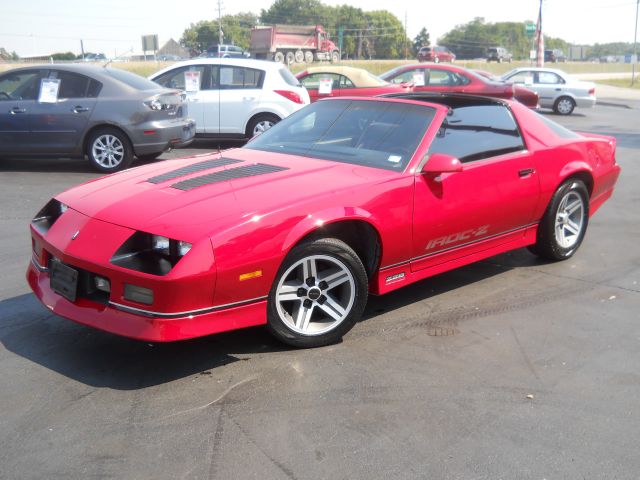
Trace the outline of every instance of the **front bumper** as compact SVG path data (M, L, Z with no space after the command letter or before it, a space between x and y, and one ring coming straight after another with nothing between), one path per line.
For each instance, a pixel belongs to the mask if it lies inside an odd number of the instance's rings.
M84 325L129 338L153 342L166 342L182 340L258 325L266 324L266 299L256 299L247 303L214 307L204 310L174 313L154 312L110 302L106 305L82 298L72 302L51 290L48 269L40 265L35 260L30 263L27 273L27 281L38 299L55 314Z
M162 152L172 148L179 148L184 147L192 143L195 137L196 129L196 124L191 118L178 121L162 122L155 122L138 129L131 133L131 138L135 154L138 155L147 155Z

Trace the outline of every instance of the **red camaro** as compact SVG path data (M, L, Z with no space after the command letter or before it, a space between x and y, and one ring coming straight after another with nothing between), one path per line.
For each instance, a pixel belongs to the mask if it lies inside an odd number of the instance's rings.
M328 66L311 67L295 75L309 93L311 103L323 98L342 96L375 96L394 93L408 93L413 89L411 84L400 85L387 82L363 69L351 67L326 65Z
M492 80L471 70L459 66L423 63L417 64L400 66L380 75L382 79L395 84L404 84L413 83L413 92L422 92L464 93L508 99L514 98L530 108L538 108L538 93L519 85Z
M320 101L291 115L242 148L147 165L96 180L63 192L47 203L31 222L33 255L26 277L37 297L54 313L92 327L147 341L173 341L266 323L275 337L294 346L318 346L338 341L360 318L369 294L383 294L425 278L509 250L527 246L542 257L558 261L571 257L582 243L590 216L611 196L620 171L615 159L615 138L574 133L516 102L461 95L406 94L395 98L345 98Z

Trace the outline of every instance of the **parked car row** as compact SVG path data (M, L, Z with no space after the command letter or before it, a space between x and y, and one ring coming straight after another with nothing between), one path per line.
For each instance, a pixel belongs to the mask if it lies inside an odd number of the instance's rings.
M53 65L20 68L0 75L0 153L7 155L87 156L92 166L103 172L112 172L128 167L135 157L146 160L155 158L168 149L188 145L196 136L229 139L248 139L260 134L307 104L328 97L353 96L371 96L418 92L461 93L516 100L531 108L550 108L559 114L569 115L577 107L587 108L595 105L595 86L589 82L577 82L563 72L553 69L518 68L498 78L457 66L431 62L400 66L378 76L359 68L329 65L307 68L295 77L281 63L243 58L197 58L176 63L153 74L147 79L126 71L87 65Z

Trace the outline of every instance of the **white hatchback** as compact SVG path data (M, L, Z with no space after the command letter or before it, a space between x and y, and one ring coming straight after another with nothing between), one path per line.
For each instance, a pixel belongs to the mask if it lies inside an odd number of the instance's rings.
M188 115L196 121L196 135L202 137L212 137L232 139L250 138L263 132L285 117L310 103L309 96L307 91L292 74L280 63L250 59L206 58L200 58L176 63L147 77L151 80L165 87L183 90L187 95Z

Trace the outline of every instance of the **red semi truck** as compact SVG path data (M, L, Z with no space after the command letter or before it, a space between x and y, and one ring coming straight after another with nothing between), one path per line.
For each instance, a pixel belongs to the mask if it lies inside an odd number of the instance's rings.
M283 63L311 63L316 60L329 60L336 63L340 58L340 52L336 45L331 41L321 25L308 26L286 25L275 25L271 26L255 26L251 32L250 52L253 58L273 60Z

